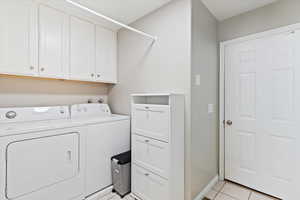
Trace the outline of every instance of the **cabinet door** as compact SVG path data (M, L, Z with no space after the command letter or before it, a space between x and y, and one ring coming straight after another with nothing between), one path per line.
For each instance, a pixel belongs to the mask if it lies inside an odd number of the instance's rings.
M168 174L169 152L169 144L164 142L162 142L144 137L136 135L132 135L132 147L133 163L150 170L151 171L157 174L166 178L168 178Z
M116 53L117 55L117 47L116 49L117 44L116 33L110 30L97 26L96 29L96 80L101 82L116 83L117 81L117 66L116 62L117 58Z
M39 11L39 72L40 76L58 78L63 78L66 73L67 75L66 68L67 70L66 62L67 58L66 53L66 31L68 27L67 25L68 21L68 17L64 13L52 8L40 4Z
M144 169L135 165L133 165L132 172L132 190L133 194L144 200L165 200L169 199L169 195L168 194L169 190L169 186L168 181Z
M79 80L95 81L95 25L87 21L80 19L76 17L71 17L70 40L70 79Z
M23 0L18 1L14 0L1 0L0 3L0 73L6 74L25 75L36 75L37 71L37 67L33 64L33 50L34 46L33 43L34 21L34 6L32 2Z
M163 105L158 105L136 104L133 108L133 122L132 120L133 126L133 133L160 140L167 142L169 141L170 119L170 107L168 106Z

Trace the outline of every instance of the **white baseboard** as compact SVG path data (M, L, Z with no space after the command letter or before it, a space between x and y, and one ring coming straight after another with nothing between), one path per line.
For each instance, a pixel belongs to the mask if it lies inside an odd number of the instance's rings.
M113 188L113 186L110 186L92 195L85 199L86 200L98 200L103 197L111 193Z
M213 187L218 181L219 180L219 176L217 176L219 175L215 176L203 190L193 199L196 200L202 200L205 196Z

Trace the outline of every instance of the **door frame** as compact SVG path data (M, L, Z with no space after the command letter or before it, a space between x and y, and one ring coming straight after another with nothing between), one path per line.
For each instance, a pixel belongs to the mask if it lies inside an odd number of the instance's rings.
M220 42L220 51L219 82L219 179L224 181L225 177L225 119L225 92L226 82L225 75L226 77L225 56L225 50L226 46L243 42L262 38L279 34L286 32L293 31L300 29L300 23L296 23L298 24L294 24L273 29L262 32L257 33L234 39L222 42Z

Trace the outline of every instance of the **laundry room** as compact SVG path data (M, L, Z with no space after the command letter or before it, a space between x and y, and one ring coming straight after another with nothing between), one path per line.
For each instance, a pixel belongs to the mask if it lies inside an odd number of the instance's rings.
M292 0L125 0L0 0L0 200L215 200L297 200L300 195L298 181L300 174L296 172L300 166L300 137L297 133L299 121L300 103L300 1Z

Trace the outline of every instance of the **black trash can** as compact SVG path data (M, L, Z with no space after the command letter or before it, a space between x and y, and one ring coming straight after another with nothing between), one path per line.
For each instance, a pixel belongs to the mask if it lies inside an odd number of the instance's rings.
M129 151L112 157L111 160L112 179L113 183L113 192L115 192L123 198L124 197L131 192L131 151Z

